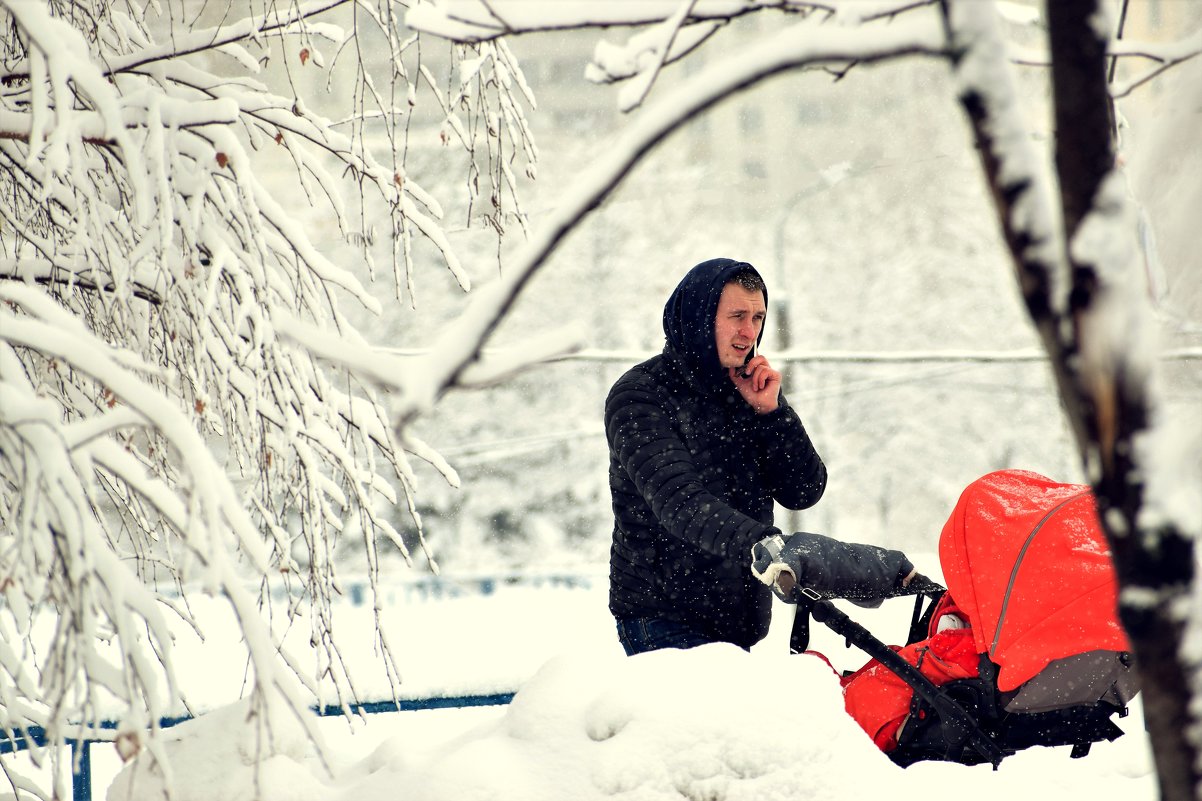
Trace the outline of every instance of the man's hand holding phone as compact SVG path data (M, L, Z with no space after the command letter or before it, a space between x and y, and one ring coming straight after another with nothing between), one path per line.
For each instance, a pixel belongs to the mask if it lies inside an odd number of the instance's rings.
M756 354L751 356L741 368L729 368L729 374L740 394L753 408L757 414L765 414L778 409L781 380L781 373L771 367L764 356Z

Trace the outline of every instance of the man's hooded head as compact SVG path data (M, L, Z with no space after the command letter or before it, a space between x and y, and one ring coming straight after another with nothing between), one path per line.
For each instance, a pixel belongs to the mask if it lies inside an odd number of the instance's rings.
M748 263L725 258L716 258L697 264L684 276L666 303L663 318L667 349L679 355L693 374L703 381L719 382L719 386L727 386L725 371L720 365L715 340L715 321L719 303L724 287L740 273L749 272L759 277L759 273ZM764 288L764 301L767 305L767 292Z

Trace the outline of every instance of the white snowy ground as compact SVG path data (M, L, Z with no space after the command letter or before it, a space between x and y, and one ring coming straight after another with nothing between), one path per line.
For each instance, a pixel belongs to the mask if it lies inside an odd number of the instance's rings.
M493 594L434 599L398 587L389 596L394 643L403 648L405 693L413 696L519 690L510 706L370 715L352 725L341 719L322 719L331 761L328 772L295 721L280 723L270 744L257 743L237 703L168 731L176 801L263 799L267 801L507 801L585 801L589 799L729 801L846 801L875 798L918 798L969 786L975 801L1029 799L1154 801L1156 788L1138 703L1120 725L1129 733L1112 744L1098 744L1085 759L1071 760L1066 749L1033 749L1005 760L1000 770L925 762L902 771L885 758L843 711L836 677L817 658L787 655L787 621L781 617L767 640L750 653L725 645L624 657L605 608L605 576L595 575L589 589L501 586ZM110 745L93 746L95 797L112 799L163 799L158 774L128 767L112 780L120 765ZM188 679L214 702L238 687L239 666L223 664L219 654L231 645L211 638L203 650L183 653ZM347 606L343 613L349 654L370 695L374 664L368 634L369 608ZM849 606L855 617L891 643L903 637L912 604L898 600L871 614ZM858 667L867 658L818 626L813 643L841 668Z

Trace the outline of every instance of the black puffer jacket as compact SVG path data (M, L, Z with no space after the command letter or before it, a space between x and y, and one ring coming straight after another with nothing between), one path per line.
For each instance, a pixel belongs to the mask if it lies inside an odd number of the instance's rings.
M719 640L747 647L763 638L768 628L772 593L749 573L752 544L779 531L773 527L773 498L787 508L807 508L817 502L825 488L827 473L798 417L781 395L779 409L760 416L743 400L717 359L714 325L719 298L726 283L747 264L717 258L695 266L666 303L664 317L666 344L663 353L629 370L614 385L605 404L605 424L610 453L609 475L615 522L610 571L610 610L616 618L661 617L682 622Z

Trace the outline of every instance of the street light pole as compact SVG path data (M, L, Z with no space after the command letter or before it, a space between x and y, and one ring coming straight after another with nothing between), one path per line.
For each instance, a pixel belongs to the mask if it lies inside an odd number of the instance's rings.
M777 219L774 240L776 284L774 311L777 316L779 334L775 346L784 353L794 347L793 327L795 322L792 312L792 293L785 253L785 231L789 220L801 202L836 185L853 173L849 162L843 161L819 171L817 179L795 192L785 204ZM797 510L787 510L786 517L790 529L795 530L799 527L800 514ZM794 383L785 374L782 380L782 389L788 396L794 388Z

